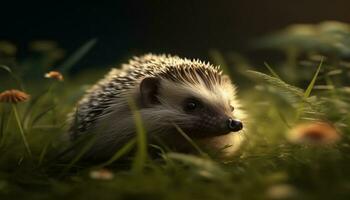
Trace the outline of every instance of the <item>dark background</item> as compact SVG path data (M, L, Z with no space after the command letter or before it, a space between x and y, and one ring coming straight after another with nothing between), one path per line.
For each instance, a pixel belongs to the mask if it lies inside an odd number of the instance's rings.
M95 1L95 2L81 1L72 1L68 2L58 1L50 1L38 4L21 2L1 3L0 12L0 39L10 40L20 47L20 54L25 54L24 50L29 41L40 39L48 39L58 41L61 47L72 52L91 38L98 38L98 43L78 65L107 65L118 61L132 54L137 54L149 52L177 54L181 56L202 58L207 59L209 50L213 48L225 51L230 50L246 52L248 44L252 39L281 28L292 23L314 23L326 20L336 20L350 23L350 0L334 0L330 1L324 0L271 0L261 1L257 0L197 1L169 1L165 0L133 1Z

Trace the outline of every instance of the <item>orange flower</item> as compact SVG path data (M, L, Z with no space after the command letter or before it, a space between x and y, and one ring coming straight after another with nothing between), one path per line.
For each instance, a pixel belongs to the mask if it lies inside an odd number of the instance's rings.
M45 74L45 78L50 78L55 79L61 81L65 80L64 79L63 76L60 72L56 71L51 71Z
M300 124L294 127L289 133L288 138L291 142L296 143L302 143L323 144L331 144L336 142L341 139L340 138L340 134L332 124L325 122L320 121L316 122L312 122Z
M16 103L14 104L21 102L27 101L30 97L29 95L24 92L18 90L14 90L14 89L12 90L8 90L1 93L0 94L0 102L11 103Z

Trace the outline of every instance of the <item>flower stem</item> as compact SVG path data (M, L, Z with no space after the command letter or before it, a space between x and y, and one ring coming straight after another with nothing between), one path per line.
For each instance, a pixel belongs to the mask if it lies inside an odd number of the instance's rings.
M13 109L15 117L16 120L20 131L21 135L23 141L27 152L30 157L32 157L32 154L28 143L22 127L18 113L17 108L15 104L12 104Z

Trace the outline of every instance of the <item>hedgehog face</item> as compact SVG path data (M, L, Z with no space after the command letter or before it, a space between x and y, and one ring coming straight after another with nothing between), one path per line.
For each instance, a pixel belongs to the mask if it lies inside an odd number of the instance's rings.
M141 96L145 106L158 111L159 118L158 122L169 126L173 126L172 123L179 125L185 132L195 137L209 137L227 134L231 132L235 132L240 131L243 127L243 125L239 118L241 117L238 102L236 105L235 94L235 89L229 81L223 81L218 84L211 85L209 88L207 84L197 84L182 82L176 82L166 79L148 78L141 82Z
M243 126L242 122L239 121L232 118L232 112L234 111L234 107L228 101L227 103L230 110L230 113L225 112L226 106L218 109L215 105L213 107L212 103L216 104L220 102L206 102L201 100L196 97L188 97L183 100L182 108L184 112L194 118L192 122L189 127L184 127L190 130L192 134L195 134L199 136L213 136L225 134L232 132L236 132L242 130Z

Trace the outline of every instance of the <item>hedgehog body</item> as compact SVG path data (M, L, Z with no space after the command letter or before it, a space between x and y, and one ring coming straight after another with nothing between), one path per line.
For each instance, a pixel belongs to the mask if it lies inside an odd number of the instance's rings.
M236 97L235 88L227 76L222 74L219 68L197 60L182 59L176 56L170 56L149 54L139 57L135 57L126 64L122 65L121 69L113 69L100 81L90 89L78 104L74 113L69 133L71 140L76 141L81 135L96 134L96 141L88 154L89 157L100 158L107 158L135 136L136 129L134 121L133 112L130 108L130 101L135 102L146 130L150 143L160 143L179 151L190 151L191 146L178 131L179 128L205 148L217 150L229 145L231 146L223 151L223 155L231 155L238 147L242 140L241 134L233 133L242 130L242 120L244 120L244 114Z

